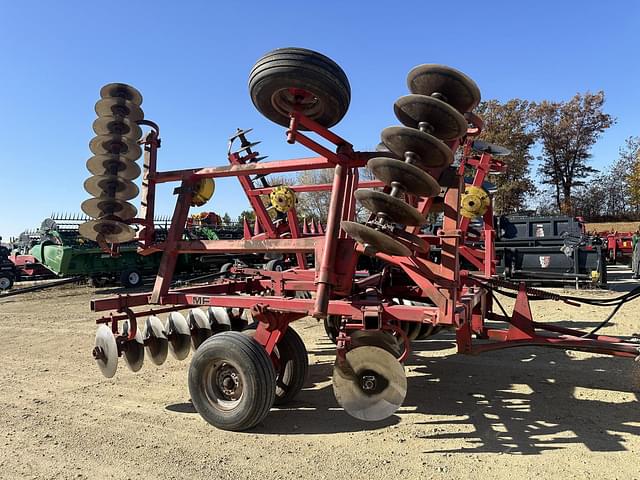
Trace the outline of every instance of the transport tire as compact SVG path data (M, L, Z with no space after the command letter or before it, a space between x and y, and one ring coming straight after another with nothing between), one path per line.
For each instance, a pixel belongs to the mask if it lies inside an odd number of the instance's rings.
M0 291L8 290L12 287L14 282L14 278L13 275L3 273L1 274L0 275Z
M307 377L308 371L308 356L305 345L301 338L293 328L289 326L274 348L271 357L276 374L276 395L274 403L277 405L282 405L287 403L293 399L300 391L303 387ZM255 335L257 324L254 323L242 332L252 337Z
M282 260L278 259L273 259L268 262L265 265L264 269L270 271L276 271L280 272L286 269L286 265Z
M134 288L138 287L142 285L142 275L140 271L136 269L129 269L122 272L120 276L120 282L123 287L128 288Z
M104 277L93 276L89 278L89 282L92 287L97 288L101 288L106 286L108 282L108 279Z
M317 52L301 48L280 48L267 53L256 62L249 75L249 90L252 101L257 110L274 123L284 126L289 126L290 118L289 114L295 109L327 128L334 126L343 118L349 107L351 92L346 74L333 60Z
M197 411L208 423L223 430L242 431L254 427L265 418L274 402L276 387L276 376L272 362L263 347L250 337L239 332L222 332L206 340L193 355L188 376L188 384L192 402Z

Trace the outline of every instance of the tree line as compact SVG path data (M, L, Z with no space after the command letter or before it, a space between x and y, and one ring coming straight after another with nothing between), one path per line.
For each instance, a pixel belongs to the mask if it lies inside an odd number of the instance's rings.
M544 215L561 213L574 216L581 216L588 220L636 220L640 218L640 137L629 137L617 156L600 172L591 165L593 146L604 132L615 123L615 119L604 111L605 93L601 91L595 93L579 93L567 101L552 101L532 102L520 99L513 99L503 103L496 100L483 101L477 111L486 123L480 138L509 148L512 154L504 158L508 168L505 173L491 178L497 189L494 195L496 214L510 214L535 209L538 214ZM531 175L534 160L538 160L539 186L534 182ZM534 157L536 149L540 155Z

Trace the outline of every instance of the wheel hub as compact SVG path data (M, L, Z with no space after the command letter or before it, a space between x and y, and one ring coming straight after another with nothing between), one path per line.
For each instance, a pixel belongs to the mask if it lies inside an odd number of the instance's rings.
M370 370L365 370L358 375L359 379L359 385L362 391L367 395L373 395L381 392L389 386L389 381L383 376L374 371Z
M237 371L229 365L223 365L218 371L216 377L216 383L219 390L226 398L228 400L235 400L239 399L242 393L242 383Z
M272 104L274 108L282 114L287 116L294 110L302 110L306 116L312 117L320 112L320 105L317 98L313 93L303 89L297 88L287 88L275 92L272 98Z

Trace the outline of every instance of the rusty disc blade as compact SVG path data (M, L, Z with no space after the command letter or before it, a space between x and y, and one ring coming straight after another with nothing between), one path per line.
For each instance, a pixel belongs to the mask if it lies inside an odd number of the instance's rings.
M100 94L101 98L122 98L131 102L139 106L142 104L142 95L137 89L127 84L121 83L111 83L101 87Z
M106 216L115 216L123 220L129 220L135 217L137 213L137 209L129 203L124 201L111 198L91 198L83 202L81 206L82 211L90 217L94 218L98 218Z
M396 256L411 256L412 252L408 247L386 234L365 225L349 221L341 221L341 228L350 236L365 247L365 253L369 254L379 252Z
M382 140L389 150L404 159L406 152L413 152L415 155L411 157L423 169L442 167L453 163L453 152L445 143L433 136L412 128L401 126L392 126L384 129L381 134Z
M105 197L120 200L129 200L134 198L138 195L139 191L138 187L130 180L126 180L116 175L95 175L87 179L84 183L84 187L87 192L96 197Z
M143 120L144 114L141 107L121 97L116 97L114 98L103 98L96 103L94 108L96 113L99 117L106 116L113 116L121 118L127 118L132 121L136 121Z
M372 172L376 178L382 181L387 185L392 186L397 183L408 192L415 195L428 197L437 196L440 192L440 185L433 177L423 170L416 166L396 159L383 157L377 157L369 160L367 166Z
M432 64L425 64L414 67L407 76L407 83L410 91L414 94L418 94L428 96L434 95L449 104L462 113L470 111L477 106L481 99L480 91L476 83L469 77L463 73L453 68L444 65Z
M93 138L89 145L91 152L96 155L111 154L118 154L128 160L135 161L142 155L142 149L135 141L120 135L100 135Z
M453 140L462 137L465 133L467 129L467 123L463 115L450 105L436 98L423 95L411 94L399 98L394 104L394 112L399 121L405 126L418 129L422 123L425 124L426 132L442 140Z
M93 124L93 130L98 135L120 135L130 139L136 141L142 136L142 131L138 124L126 118L113 116L101 116L96 119Z
M120 221L107 219L98 219L83 223L79 227L79 232L82 237L87 238L96 242L99 234L103 235L104 240L110 243L125 243L133 240L135 236L135 232L132 227Z
M95 175L116 175L121 178L127 180L133 180L139 177L141 170L138 164L119 155L107 154L103 155L96 155L90 158L86 164L88 170Z
M421 225L427 222L425 217L415 208L398 198L392 196L388 194L370 189L360 189L355 192L355 198L368 210L375 214L383 216L387 220L404 225Z

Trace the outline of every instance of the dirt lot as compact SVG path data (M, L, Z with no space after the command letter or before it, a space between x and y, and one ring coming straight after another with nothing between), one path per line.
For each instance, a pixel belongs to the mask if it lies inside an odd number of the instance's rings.
M536 477L640 479L640 368L632 361L588 354L536 349L515 349L474 357L456 356L449 333L416 344L416 353L408 360L409 394L398 414L380 423L364 423L347 416L334 401L330 379L334 346L324 337L322 326L309 319L294 324L310 350L310 379L295 403L286 409L274 409L262 424L248 433L221 432L207 425L191 407L186 381L187 363L170 359L160 368L147 361L141 372L133 375L121 362L115 379L102 379L90 355L96 328L87 301L96 294L90 287L61 287L55 290L0 300L0 329L3 366L0 373L0 479L214 478L221 479L262 478L368 478L523 478ZM577 320L576 324L587 328L606 316L607 310L587 307L575 309L553 302L536 302L533 313L541 320ZM607 333L627 334L640 331L640 299L624 307ZM625 291L636 285L620 277L627 273L618 273L616 287Z

